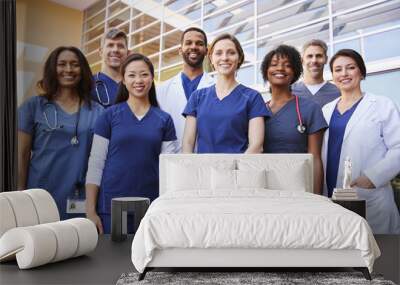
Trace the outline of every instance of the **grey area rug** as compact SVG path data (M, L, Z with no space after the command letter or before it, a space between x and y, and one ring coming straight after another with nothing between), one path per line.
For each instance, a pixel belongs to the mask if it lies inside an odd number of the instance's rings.
M314 284L335 285L359 285L357 284L395 285L393 281L384 280L382 276L378 275L372 275L373 281L366 280L361 272L148 272L144 280L138 281L139 273L134 273L122 274L116 284L119 285L134 285L159 284L184 285L189 284L238 285L254 284L281 285Z

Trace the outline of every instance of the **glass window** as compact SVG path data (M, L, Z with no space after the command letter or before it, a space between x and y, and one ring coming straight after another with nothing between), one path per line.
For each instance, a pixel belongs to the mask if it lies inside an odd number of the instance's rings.
M254 65L249 65L251 66L241 67L237 72L237 78L238 82L242 83L243 85L250 86L254 85Z
M87 44L85 44L84 49L84 53L86 54L91 52L100 48L101 42L101 37Z
M193 1L190 2L198 2L191 5L184 7L183 5L175 8L178 8L176 9L172 9L168 6L166 7L171 9L169 9L164 11L165 12L167 16L179 17L183 22L189 21L193 21L197 20L201 18L201 2Z
M225 29L216 33L214 33L214 36L218 36L219 34L224 33L229 33L235 35L235 36L241 43L255 39L254 38L254 21L250 21L233 27L228 29ZM210 36L210 38L213 38L213 36Z
M244 53L245 56L244 61L246 63L254 63L256 60L254 52L254 46L252 43L251 45L247 45L243 47L242 46Z
M134 47L133 50L135 52L141 53L147 56L154 54L159 52L160 46L160 39L158 38L155 40L150 42L143 45Z
M258 29L258 36L260 37L271 34L276 34L280 31L300 25L312 21L328 16L329 11L327 4L327 0L319 0L315 1L306 1L290 7L280 10L275 13L268 14L259 18L257 23Z
M367 78L361 82L362 90L367 91L373 93L377 95L386 96L392 99L400 108L400 96L398 91L399 89L398 84L400 81L400 69L397 70L384 72L381 73L369 74L365 77Z
M334 52L336 52L341 49L351 49L355 50L361 54L360 41L360 39L354 39L356 40L352 40L339 43L334 44Z
M323 40L328 43L329 35L329 26L328 21L324 21L316 24L311 25L298 29L281 34L276 35L259 40L257 46L257 60L262 60L267 53L272 49L277 46L281 44L285 44L294 46L300 51L303 44L307 41L315 38Z
M161 71L161 73L160 80L163 81L167 80L171 78L177 74L182 70L182 65L177 65Z
M103 35L104 31L104 25L101 25L95 28L90 30L84 34L83 39L86 42L91 40L95 38Z
M236 24L249 18L254 16L254 8L253 10L254 1L247 1L239 5L235 6L228 10L222 12L216 15L213 15L204 19L204 24L203 28L206 33L212 33L224 28L228 27L234 24Z
M180 44L181 34L182 36L182 31L180 30L174 30L176 31L166 34L163 38L163 49L167 49Z
M334 0L336 1L332 1L332 8L334 13L338 12L342 12L348 9L351 9L357 6L363 5L368 3L370 2L374 2L374 0L354 0L350 1L346 0Z
M261 71L261 63L262 62L258 63L256 69L257 67L256 75L257 73L256 84L260 85L264 85L264 82Z
M162 55L162 68L163 68L170 65L176 64L182 61L182 59L180 55L179 56L179 52L178 48L175 48L175 49L165 52Z
M95 27L104 22L105 16L105 9L104 11L91 18L86 22L85 22L84 26L84 30L86 30L86 31L94 27Z
M120 12L124 9L128 7L128 5L122 2L115 2L115 4L110 5L109 8L109 12L108 16L109 18L112 17ZM129 7L127 10L129 11Z
M159 37L160 34L161 24L162 23L158 22L153 25L146 27L145 29L138 32L134 32L134 33L131 37L131 46L135 46L151 39L157 37Z
M398 56L400 56L400 29L394 30L369 36L364 39L364 61L370 61L388 58Z
M101 60L101 58L99 52L95 51L89 55L86 55L87 61L88 59L89 64L93 64Z
M148 58L151 60L151 61L154 67L155 72L159 67L159 55L157 54ZM157 73L156 71L155 73Z
M207 15L215 12L219 10L223 9L228 6L240 1L241 0L205 0L204 3L205 4L204 9L204 15Z
M164 3L165 7L174 11L178 11L179 10L183 7L185 7L196 2L198 2L198 0L166 0Z
M390 23L395 21L399 21L400 7L400 2L396 1L391 2L385 3L378 4L359 10L340 15L333 19L334 27L334 40L344 39L353 36L360 36L367 31L369 32L376 30L380 28L386 23Z
M142 14L142 15L138 17L133 19L132 22L132 31L134 31L150 24L156 21L157 19L151 16L144 14Z
M85 11L85 19L87 19L92 16L99 12L104 8L106 4L106 0L101 0L99 1L98 1L87 9Z
M101 62L98 62L98 63L91 65L90 66L92 73L94 74L101 71Z
M131 10L127 9L126 10L111 18L107 21L108 28L109 27L115 27L129 20L130 18L130 11Z

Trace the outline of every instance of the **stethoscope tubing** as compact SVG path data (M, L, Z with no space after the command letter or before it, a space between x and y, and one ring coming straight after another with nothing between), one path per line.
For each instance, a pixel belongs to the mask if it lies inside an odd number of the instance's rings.
M110 105L110 98L107 86L107 84L99 78L99 73L97 73L96 76L95 85L95 89L96 95L98 100L101 105L106 106ZM103 85L104 86L105 94L108 100L103 102L101 97L100 94L98 87L99 85Z

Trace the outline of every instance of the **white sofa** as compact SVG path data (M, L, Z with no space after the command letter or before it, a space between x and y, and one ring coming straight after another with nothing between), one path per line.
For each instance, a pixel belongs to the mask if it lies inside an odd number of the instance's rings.
M311 154L262 154L256 155L234 154L162 154L160 158L160 197L151 204L136 233L132 245L132 261L137 270L142 273L140 279L144 278L146 271L159 267L235 267L239 268L254 267L349 267L360 268L368 279L375 259L381 254L369 226L365 219L319 195L313 194L313 160Z
M95 249L98 239L97 231L95 226L90 220L83 218L77 218L61 221L59 215L57 207L54 200L48 192L42 189L30 189L30 190L7 192L0 193L0 262L16 259L20 269L26 269L35 267L49 263L83 255Z

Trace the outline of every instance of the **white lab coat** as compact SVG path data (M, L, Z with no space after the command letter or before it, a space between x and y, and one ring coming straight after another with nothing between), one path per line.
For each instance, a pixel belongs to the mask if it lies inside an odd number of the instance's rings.
M388 98L383 96L377 96L367 93L357 107L350 119L346 127L341 150L340 157L337 180L337 187L342 187L344 165L344 161L347 156L351 157L352 165L352 180L364 174L371 180L376 187L375 189L368 189L356 188L360 199L365 199L367 204L366 215L368 221L372 229L375 234L400 234L400 219L399 212L394 201L392 188L390 182L400 171L400 111L396 105ZM338 98L323 107L324 118L329 122L336 105L340 98ZM322 159L326 171L326 164L329 133L329 128L325 133L323 141L322 154ZM324 194L327 195L326 181L324 187Z
M175 126L176 134L179 146L177 151L180 152L182 147L182 141L185 123L185 118L181 115L187 103L187 101L183 87L182 82L181 76L181 72L172 78L158 86L157 87L157 99L161 109L170 114L173 120ZM197 89L205 88L215 83L213 79L206 73L204 73L200 81Z

